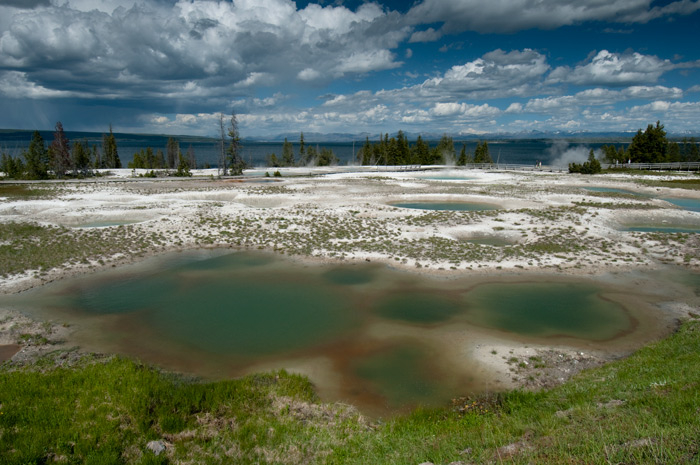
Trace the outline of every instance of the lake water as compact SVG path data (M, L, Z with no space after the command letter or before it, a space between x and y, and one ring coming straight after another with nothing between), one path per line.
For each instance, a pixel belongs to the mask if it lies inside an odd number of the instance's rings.
M470 354L476 343L493 338L532 343L548 343L611 350L639 346L659 331L648 304L639 301L638 293L617 285L613 288L583 280L568 281L553 277L485 282L469 278L446 280L395 270L375 264L335 265L304 265L273 254L201 250L162 256L134 265L54 283L16 296L4 296L0 302L42 318L74 326L74 340L89 350L126 354L163 367L212 378L231 377L262 370L285 368L310 375L324 399L351 402L368 413L383 415L420 405L445 405L451 397L493 389L493 377Z
M586 154L590 148L597 149L607 143L593 140L575 140L569 141L545 139L505 139L489 141L490 153L494 161L502 163L534 165L538 160L548 165L554 163L567 151L585 148ZM165 153L169 136L161 135L126 134L115 133L119 155L124 168L133 158L134 153L146 148L161 149ZM180 149L184 155L191 145L199 168L206 166L217 167L220 151L219 141L210 138L187 136L172 136L180 140ZM243 141L241 157L252 166L265 166L268 156L273 153L280 159L282 151L282 142L249 142ZM0 131L0 153L4 152L13 155L18 155L29 146L33 131ZM353 164L357 153L364 142L363 138L355 142L327 143L306 142L307 146L332 149L342 165ZM101 148L103 134L65 131L69 140L86 140L90 146L95 145ZM473 154L478 141L474 140L462 141L455 139L455 148L458 153L464 142L468 153ZM47 145L53 140L53 131L40 131ZM291 141L294 147L294 153L298 157L298 140ZM437 146L437 141L427 141L431 147ZM566 166L569 161L558 164Z

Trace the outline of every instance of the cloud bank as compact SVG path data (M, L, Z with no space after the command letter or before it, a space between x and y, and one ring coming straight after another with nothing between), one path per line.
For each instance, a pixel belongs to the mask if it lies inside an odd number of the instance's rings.
M635 25L699 15L700 0L677 0L658 6L649 0L604 1L598 0L493 0L423 0L400 12L378 2L364 2L352 9L339 2L327 5L310 3L300 9L292 0L0 0L0 103L11 110L0 116L0 126L39 125L71 112L75 121L116 121L122 130L209 133L218 112L235 108L244 129L259 134L302 130L327 132L392 131L399 129L459 132L505 132L525 129L554 130L626 128L658 119L687 128L700 123L695 76L700 60L648 52L645 46L589 49L577 56L553 56L547 48L494 46L476 51L474 44L483 35L508 42L511 35L530 30L547 31L600 23L607 30L624 27L632 38Z

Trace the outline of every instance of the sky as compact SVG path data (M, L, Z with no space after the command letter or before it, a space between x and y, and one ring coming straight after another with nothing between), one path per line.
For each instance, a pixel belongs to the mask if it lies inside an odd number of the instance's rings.
M461 135L501 133L635 131L659 120L669 133L700 132L700 0L435 0L370 2L358 0L316 1L261 0L0 0L0 128L51 130L59 120L66 130L105 132L111 124L115 132L214 135L218 132L220 114L237 116L241 137L260 137L299 132L372 134L396 131Z

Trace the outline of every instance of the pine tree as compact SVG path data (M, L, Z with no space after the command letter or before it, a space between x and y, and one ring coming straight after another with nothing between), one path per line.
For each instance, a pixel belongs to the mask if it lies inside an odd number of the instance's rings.
M437 154L434 158L433 162L437 164L448 163L453 163L455 160L455 152L453 139L446 134L444 134L438 144L436 148Z
M26 162L27 178L33 180L46 179L48 176L48 153L43 139L39 131L35 131L27 151L23 154Z
M323 147L318 155L317 162L316 161L317 166L332 166L338 164L338 159L332 150Z
M403 131L399 130L397 134L396 143L396 164L408 164L410 160L410 150L408 142L406 137Z
M223 113L219 113L219 127L220 131L219 148L219 157L218 170L220 175L227 176L227 161L225 144L226 142L226 134L225 130Z
M419 135L414 146L412 148L412 162L416 164L429 164L431 155L430 154L430 150L428 144L425 143L420 135Z
M158 149L156 152L153 163L151 167L152 168L158 169L162 169L166 168L166 163L164 154L162 150ZM152 150L151 148L151 152L152 154Z
M295 166L294 152L292 145L285 137L282 150L282 165L284 166L291 167Z
M178 162L178 158L180 153L179 140L169 137L166 147L167 159L167 169L174 169L176 166L176 162Z
M486 141L482 143L478 142L475 150L474 159L474 163L494 163L490 155L488 145Z
M466 144L463 144L462 148L461 149L459 157L456 164L459 166L465 166L468 162L468 157L466 151Z
M245 164L240 155L241 146L237 118L235 112L232 112L232 114L228 131L228 135L230 139L229 146L227 150L227 155L229 162L232 175L242 175Z
M74 172L74 174L82 176L87 176L91 174L90 169L90 151L88 141L77 141L73 144L72 153L72 165Z
M56 177L63 178L71 166L71 160L70 143L64 132L61 121L57 122L55 127L54 138L49 149L50 165Z
M300 134L299 162L299 164L303 166L308 164L308 158L305 146L304 135L302 131Z
M372 147L369 141L369 137L366 137L366 140L358 154L358 160L361 165L368 165L373 164L373 160Z
M99 168L111 168L118 169L122 167L122 165L118 153L117 145L115 136L114 136L111 124L109 125L109 134L103 134L103 147L102 166Z
M190 144L187 151L187 157L188 165L190 169L196 169L196 159L194 150L192 145Z
M187 177L192 176L190 171L189 160L180 153L178 153L178 159L177 170L174 175L178 177Z
M661 163L667 161L667 146L666 133L663 126L658 120L655 128L651 123L643 133L640 128L634 137L628 149L629 159L635 163Z

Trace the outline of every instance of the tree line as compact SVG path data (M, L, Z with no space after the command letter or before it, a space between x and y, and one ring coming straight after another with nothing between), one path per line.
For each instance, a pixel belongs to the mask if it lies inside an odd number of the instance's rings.
M274 153L267 155L267 165L271 167L318 166L332 166L338 164L339 160L332 149L305 144L303 131L300 135L298 155L294 153L293 144L286 138L284 139L281 158Z
M457 156L453 139L445 133L435 148L431 149L428 143L419 135L414 143L411 145L401 129L394 138L386 134L382 137L379 142L371 143L368 137L357 155L357 161L362 165L419 165L452 164L463 166L469 163L492 163L487 142L478 142L474 153L467 153L466 144L462 145L459 156Z
M56 123L52 142L47 146L39 131L34 131L28 148L16 157L3 153L0 157L0 169L7 178L33 180L76 178L95 176L95 169L114 168L121 168L121 163L118 153L115 136L110 125L109 134L103 134L101 149L94 143L91 147L87 140L77 140L72 142L66 137L61 121Z
M466 151L466 143L462 145L459 155L457 155L453 139L445 134L435 147L431 148L419 135L414 143L410 144L403 131L398 131L397 136L389 138L388 133L381 136L379 142L371 143L368 137L356 155L356 163L363 165L419 165L454 164L463 166L469 163L493 163L487 142L478 142L474 153ZM293 144L285 137L280 158L274 153L267 156L267 165L271 167L318 166L330 166L338 163L338 159L331 149L305 144L303 131L300 135L298 155L294 151Z
M86 139L70 141L66 135L61 122L57 122L52 141L48 146L39 131L35 130L30 141L28 148L15 157L4 153L0 157L0 170L8 179L37 180L79 178L84 178L99 175L97 169L120 169L122 165L118 152L116 138L110 125L108 134L103 134L101 147L96 144L90 145ZM183 157L177 139L169 138L165 155L159 148L155 153L150 146L135 153L132 161L127 164L130 169L139 168L150 169L153 176L156 169L175 170L171 173L175 176L191 176L190 169L196 168L196 159L192 145Z
M190 145L185 155L183 155L180 149L180 145L177 139L170 137L167 142L166 147L166 154L160 148L154 152L152 147L147 147L133 154L133 159L126 165L131 169L141 169L152 170L146 175L156 177L155 170L175 170L172 174L179 177L186 176L191 176L191 169L196 169L197 163L193 147Z
M612 164L616 164L628 162L635 163L695 162L700 160L700 146L695 138L683 138L680 142L668 140L663 126L658 120L655 125L649 124L644 132L640 128L627 148L621 146L607 145L601 147L603 161Z

